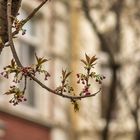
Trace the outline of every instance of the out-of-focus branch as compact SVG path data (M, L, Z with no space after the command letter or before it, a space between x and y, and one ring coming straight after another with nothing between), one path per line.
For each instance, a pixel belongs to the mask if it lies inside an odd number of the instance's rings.
M120 90L121 89L122 94L121 94L125 100L128 108L129 108L131 114L134 115L134 109L131 105L130 101L127 95L126 89L127 89L129 88L124 89L124 86L123 88L122 83L118 82L118 86Z
M43 6L48 0L45 0L41 2L40 5L39 5L29 14L27 18L21 21L21 27L19 28L22 28L29 20L35 16L35 15ZM19 33L19 30L17 30L12 33L13 36Z
M102 49L103 50L108 54L109 58L109 64L112 74L111 82L109 90L108 105L107 111L106 114L106 124L103 130L102 135L102 140L108 140L109 136L109 125L112 118L110 117L112 117L112 113L115 106L116 94L117 90L116 92L117 84L117 76L118 68L119 68L117 63L115 62L115 58L114 53L110 48L111 45L115 45L111 47L119 47L120 44L116 41L120 41L119 38L120 40L119 35L120 37L120 31L119 24L116 25L116 27L115 31L119 29L119 32L117 34L117 39L115 41L116 44L110 44L110 42L108 42L104 35L99 32L101 31L99 31L97 26L90 13L89 4L88 6L88 1L86 0L82 0L82 4L84 11L86 17L90 24L91 24L93 31L95 31L96 34L100 42L100 46Z
M108 46L106 41L104 37L99 31L90 13L89 8L88 1L86 0L82 0L82 4L83 10L87 19L91 25L93 30L96 32L98 38L99 38L101 45L100 45L102 48L104 50L108 53L111 59L110 60L112 65L114 62L114 58L111 51Z
M135 129L135 140L139 140L140 136L140 132L139 117L139 113L140 105L139 100L140 102L140 96L139 91L135 93L136 95L135 107L132 107L131 103L128 97L127 90L125 90L129 88L124 88L122 84L123 83L119 83L119 87L122 91L122 94L121 94L125 100L125 101L127 104L127 106L135 122L135 126L136 124ZM134 86L132 90L135 91L133 90L137 88L137 84L138 84L136 81L136 86L135 87Z

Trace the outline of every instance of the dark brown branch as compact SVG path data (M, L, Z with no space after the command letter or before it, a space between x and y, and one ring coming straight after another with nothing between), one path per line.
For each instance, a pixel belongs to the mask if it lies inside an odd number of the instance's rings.
M6 42L8 41L8 30L7 15L7 2L9 1L5 0L0 0L0 55L2 51ZM16 17L17 14L20 7L21 3L22 0L13 0L12 3L11 11L11 15L14 17ZM13 18L12 21L13 23Z
M27 85L27 77L25 75L24 83L23 94L25 93Z

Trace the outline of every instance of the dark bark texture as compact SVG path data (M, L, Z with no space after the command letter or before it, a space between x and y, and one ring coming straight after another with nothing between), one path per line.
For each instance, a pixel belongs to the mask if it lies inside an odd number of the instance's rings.
M0 0L0 55L1 53L5 43L8 41L8 31L7 16L7 2L9 1L5 0ZM17 14L20 7L21 3L22 0L13 0L12 3L12 13L11 17L14 16L12 17L16 17Z

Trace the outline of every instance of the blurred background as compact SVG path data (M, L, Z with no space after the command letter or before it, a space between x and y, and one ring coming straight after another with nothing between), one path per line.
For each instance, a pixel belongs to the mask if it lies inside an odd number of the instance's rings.
M29 21L24 27L27 31L26 36L19 35L19 38L15 40L17 52L24 66L31 65L36 61L34 55L36 51L38 56L44 56L52 59L45 66L51 75L50 79L45 84L55 89L60 83L60 76L62 68L67 68L73 72L73 76L70 79L72 86L75 88L77 95L80 87L76 83L77 79L75 77L77 72L84 71L79 59L84 58L85 52L90 56L96 55L98 57L98 61L95 70L99 73L107 76L102 85L102 93L92 98L83 99L83 100L79 102L80 107L80 111L75 113L69 100L59 97L53 95L40 87L35 83L30 81L26 92L27 102L21 104L17 106L13 106L8 102L10 97L3 95L9 88L13 79L6 80L2 77L0 77L0 140L86 140L140 140L140 119L139 115L140 105L140 25L140 0L62 0L53 0L45 5L32 20ZM19 19L23 19L41 2L38 0L24 0L20 12ZM2 71L3 67L9 64L12 57L10 50L7 46L3 51L0 57L0 70ZM97 91L100 88L93 82L93 92ZM40 76L40 80L43 81L43 80Z

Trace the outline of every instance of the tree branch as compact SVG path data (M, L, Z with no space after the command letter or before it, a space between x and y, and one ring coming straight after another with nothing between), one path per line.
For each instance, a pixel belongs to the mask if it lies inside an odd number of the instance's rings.
M8 0L7 5L7 14L8 30L8 35L9 45L11 49L12 53L16 63L19 68L24 68L21 63L17 54L14 44L13 40L12 27L12 20L11 15L12 17L11 13L12 5L12 0ZM60 96L74 101L75 100L80 100L80 99L94 96L100 92L101 90L101 88L96 92L92 94L88 95L80 95L76 96L68 95L62 93L58 93L57 91L50 88L45 85L41 82L34 76L32 74L28 73L27 76L29 77L41 86L41 87L54 94ZM43 1L35 10L34 8L34 11L24 20L23 21L24 24L32 18L36 13L48 0ZM25 80L25 85L26 83L26 78ZM24 89L26 89L26 84L25 87Z
M39 5L29 14L27 18L21 21L21 28L32 18L35 16L35 15L43 6L48 0L45 0L41 2L40 5ZM12 35L14 36L19 33L19 30L17 30L13 32Z
M6 42L8 41L8 31L7 16L7 2L9 1L5 0L0 0L0 55L2 51ZM14 17L16 17L17 14L20 7L21 3L22 0L13 0L12 2L11 13L13 14L10 14ZM13 18L12 21L13 23Z
M8 0L7 5L7 14L8 28L8 38L11 50L14 58L18 66L22 67L22 65L19 59L15 49L12 37L12 23L11 14L12 0Z
M88 2L87 0L82 0L82 6L84 10L83 10L87 19L91 25L93 30L96 32L97 36L99 39L101 44L101 48L107 52L111 58L110 60L112 65L113 63L114 65L114 58L112 53L108 46L108 45L103 35L99 32L97 27L95 23L90 14Z
M30 75L28 76L31 78L43 88L52 93L65 98L72 99L79 99L80 101L80 99L94 96L100 92L101 92L101 88L96 92L89 95L76 96L72 96L64 94L60 94L56 92L57 91L50 89L52 88L49 88L41 82L36 78L34 76Z

